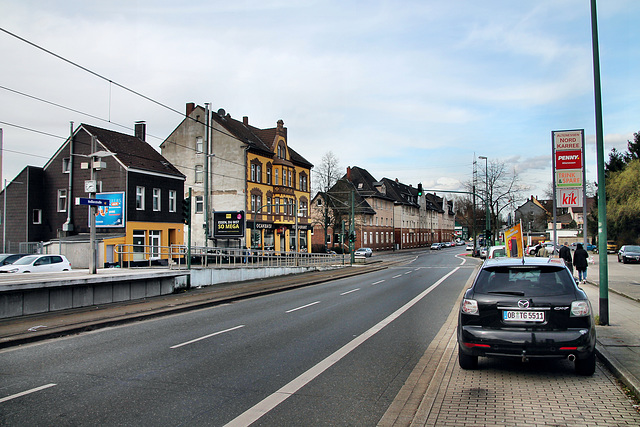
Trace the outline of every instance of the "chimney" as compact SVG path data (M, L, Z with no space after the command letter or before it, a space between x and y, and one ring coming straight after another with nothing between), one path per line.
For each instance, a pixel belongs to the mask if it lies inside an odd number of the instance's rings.
M195 108L195 104L191 102L186 104L186 116L188 116L193 112Z
M351 181L351 168L349 167L347 167L347 180L350 181Z
M244 125L248 125L249 124L249 120L248 116L243 116L243 123Z
M143 141L146 141L146 122L144 121L137 121L139 122L135 122L135 136Z

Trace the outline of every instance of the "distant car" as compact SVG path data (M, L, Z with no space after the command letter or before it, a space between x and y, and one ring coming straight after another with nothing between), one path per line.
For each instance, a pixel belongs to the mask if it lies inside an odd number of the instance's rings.
M548 256L559 253L558 252L558 249L554 244L553 242L547 242L543 244L544 249L545 248L547 255Z
M617 246L614 241L607 241L607 253L616 253L617 249Z
M371 248L365 248L367 247L363 248L360 248L355 251L354 255L357 256L371 257L373 252Z
M0 267L0 273L42 273L66 271L70 271L71 267L70 263L63 255L28 255L19 259L12 264Z
M596 341L596 329L591 305L585 292L577 286L573 277L562 260L555 258L500 258L485 261L471 288L466 290L459 311L457 334L459 364L462 369L477 369L479 357L506 357L525 361L530 359L567 358L575 363L575 372L580 375L593 375L596 367L595 349Z
M480 258L485 259L486 259L487 255L487 250L488 250L486 246L484 246L479 249L479 254Z
M471 250L471 252L474 248L474 247L473 243L469 243L466 245L466 249L467 251Z
M587 244L585 249L588 251L592 251L596 250L597 246L589 243Z
M441 244L439 243L433 243L430 248L432 250L440 250L441 248Z
M0 254L0 266L12 264L19 259L25 256L30 255L28 254Z
M465 245L464 241L460 241L456 242L457 247L458 246L462 246Z
M619 262L627 263L630 262L640 262L640 246L634 245L625 245L620 248L617 255Z
M504 245L500 245L496 246L493 246L489 247L487 254L487 259L492 259L500 257L506 257L507 255L506 250L506 246Z

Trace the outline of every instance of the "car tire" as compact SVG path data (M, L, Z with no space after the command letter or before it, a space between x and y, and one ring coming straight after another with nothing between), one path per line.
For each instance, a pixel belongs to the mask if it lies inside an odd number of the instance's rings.
M595 373L596 365L596 357L595 352L592 352L587 358L583 359L575 359L575 369L577 374L583 376L591 376Z
M458 351L459 359L459 365L462 369L467 370L473 370L477 369L478 365L478 356L467 355L462 352L460 347Z

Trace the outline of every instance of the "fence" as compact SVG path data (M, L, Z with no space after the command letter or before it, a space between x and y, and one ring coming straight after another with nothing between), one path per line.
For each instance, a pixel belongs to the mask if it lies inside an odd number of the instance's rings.
M261 267L326 266L347 263L347 258L343 255L319 253L293 252L278 252L271 250L264 250L233 248L205 247L191 247L191 265L209 268L240 267ZM156 265L165 266L172 268L183 269L187 268L187 249L185 245L158 246L136 245L129 244L125 245L117 245L114 250L118 254L119 266L124 267L148 267Z

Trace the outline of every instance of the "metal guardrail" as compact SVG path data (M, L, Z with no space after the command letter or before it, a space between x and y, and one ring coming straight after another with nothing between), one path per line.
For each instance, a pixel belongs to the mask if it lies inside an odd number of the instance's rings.
M298 252L233 248L207 247L191 247L191 267L219 268L230 267L282 267L305 266L328 266L348 262L348 255ZM121 267L141 267L162 266L174 269L187 269L187 248L183 245L161 246L154 246L126 244L127 245L116 245L115 251L118 255L119 262L116 264Z

